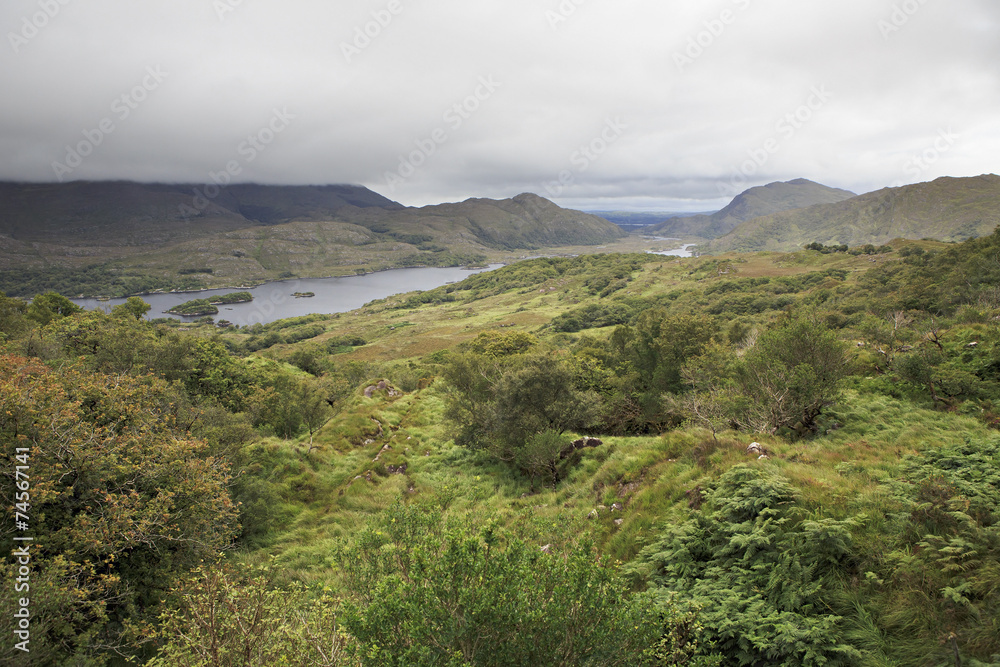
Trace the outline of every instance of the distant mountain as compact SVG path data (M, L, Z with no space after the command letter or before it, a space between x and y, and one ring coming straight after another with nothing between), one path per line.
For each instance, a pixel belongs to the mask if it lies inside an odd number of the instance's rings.
M672 218L679 218L697 216L710 216L715 211L699 212L635 211L622 211L590 210L586 212L605 219L617 225L627 231L645 232L649 228Z
M532 249L545 246L582 245L596 245L626 236L617 226L598 216L563 208L535 194L525 193L511 199L497 200L474 198L458 203L450 203L376 213L371 208L342 211L341 218L380 232L412 234L428 233L433 235L440 241L461 240L471 234L477 242L487 247L501 249Z
M916 239L931 238L943 241L959 241L992 233L1000 222L1000 175L983 175L969 178L943 177L932 182L879 190L838 203L818 205L756 218L743 223L729 234L699 248L708 252L776 250L794 250L812 242L849 245L880 244L896 238Z
M154 276L166 285L176 285L178 276L197 276L202 285L233 285L290 275L325 276L403 266L460 264L485 260L490 251L530 250L548 246L598 245L627 235L620 228L597 216L564 209L534 194L522 194L507 200L470 199L463 202L415 208L406 207L358 185L280 186L241 184L224 187L123 182L78 182L63 184L0 183L0 269L73 270L100 264L131 275Z
M669 219L644 231L662 235L681 238L695 237L713 239L727 234L747 220L783 211L821 204L834 203L855 197L855 193L822 185L806 179L797 179L786 182L777 182L749 189L739 195L725 208L712 215Z
M156 245L254 225L271 225L300 220L330 219L347 206L399 209L401 205L361 186L345 185L313 186L265 186L250 184L236 184L221 188L210 185L148 184L122 181L106 182L82 182L40 184L0 182L0 234L28 243L39 243L136 246Z

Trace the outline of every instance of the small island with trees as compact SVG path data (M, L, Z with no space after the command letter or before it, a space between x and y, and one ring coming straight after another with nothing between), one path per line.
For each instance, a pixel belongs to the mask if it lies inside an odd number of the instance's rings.
M168 310L166 313L188 317L196 317L208 315L216 315L219 311L217 306L231 304L252 302L253 298L250 292L242 292L231 293L210 299L195 299L176 306Z

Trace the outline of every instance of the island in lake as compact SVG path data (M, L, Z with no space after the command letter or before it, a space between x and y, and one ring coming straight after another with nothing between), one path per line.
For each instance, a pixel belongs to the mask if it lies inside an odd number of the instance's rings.
M315 292L296 292L291 295L295 298L306 298L315 297Z
M219 314L218 305L223 305L252 302L253 298L251 292L239 292L226 294L210 299L195 299L176 306L165 312L176 315L188 317L194 317Z

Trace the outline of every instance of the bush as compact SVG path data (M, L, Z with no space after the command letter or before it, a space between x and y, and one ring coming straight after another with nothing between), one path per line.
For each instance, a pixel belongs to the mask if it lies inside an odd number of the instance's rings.
M794 520L795 491L784 478L753 466L737 465L723 476L703 507L687 522L668 528L661 540L642 550L638 561L646 565L650 583L702 607L701 622L694 632L703 647L713 647L724 656L721 665L776 665L795 667L806 665L852 665L861 657L860 652L843 642L842 619L831 613L831 595L838 577L848 571L852 522Z
M355 654L362 664L383 666L466 665L507 667L511 665L612 667L647 664L643 654L653 644L660 629L652 613L628 594L628 586L614 565L597 557L587 544L567 548L563 554L549 554L497 525L497 521L443 520L438 513L395 504L375 525L335 552L349 595L342 618L345 629L357 640Z

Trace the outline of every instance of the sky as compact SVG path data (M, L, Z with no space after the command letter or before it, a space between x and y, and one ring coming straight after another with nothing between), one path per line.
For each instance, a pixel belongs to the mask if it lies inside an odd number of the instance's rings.
M942 177L1000 172L1000 3L995 0L366 0L3 0L0 17L0 180L53 182L118 179L175 183L360 184L408 206L533 192L565 206L590 210L710 211L752 186L802 177L859 193Z

